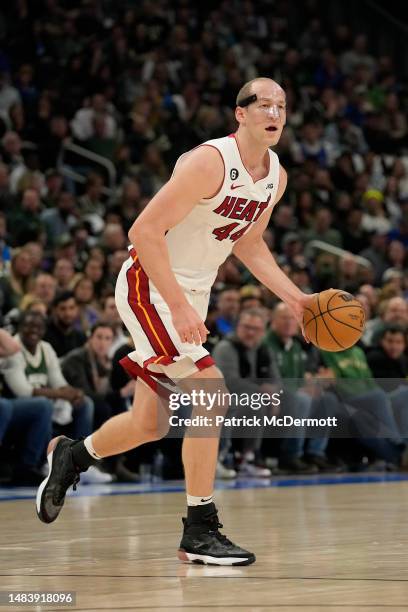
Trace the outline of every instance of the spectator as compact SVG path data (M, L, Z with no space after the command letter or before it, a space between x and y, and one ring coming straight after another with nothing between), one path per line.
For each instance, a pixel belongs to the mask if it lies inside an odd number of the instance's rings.
M396 92L389 92L385 99L384 109L385 113L384 120L387 131L395 147L397 148L402 145L407 134L407 122L405 114L400 107L400 102Z
M127 408L117 401L117 397L110 386L110 379L112 368L112 363L109 357L109 353L113 342L113 331L110 325L104 321L98 321L91 329L87 343L82 347L69 352L62 360L62 370L67 380L74 386L82 390L94 402L94 429L100 427L105 421ZM119 456L105 462L105 468L111 473L122 478L124 474L124 456ZM126 475L126 480L137 481L136 475L128 471Z
M9 111L13 104L20 102L20 96L18 90L12 86L9 82L9 78L7 73L3 71L0 71L0 114L7 117Z
M69 134L69 125L65 116L61 115L54 115L47 123L45 131L45 137L40 139L39 146L39 154L41 166L44 169L51 169L56 167L58 162L63 144L68 140Z
M399 326L406 332L408 329L408 306L407 302L403 297L395 296L384 302L381 308L380 316L377 320L376 324L372 326L371 335L367 340L367 346L377 345L379 335L383 332L384 324L394 324Z
M105 97L100 94L95 94L92 98L90 106L79 109L75 115L71 123L73 134L79 141L85 141L91 138L95 135L95 118L102 116L106 125L105 130L107 138L114 138L117 130L116 121L109 111Z
M289 276L294 283L305 293L313 293L312 286L312 280L310 272L305 261L299 261L299 263L295 264L292 268Z
M75 271L74 266L71 260L67 258L61 257L56 260L53 271L53 275L57 282L57 291L61 292L71 290L75 283Z
M354 207L346 212L346 221L342 232L343 238L343 248L352 253L358 253L367 248L369 244L369 233L362 228L362 220L363 212L360 207Z
M76 329L87 334L99 318L99 314L94 305L94 299L95 299L93 282L85 276L82 275L77 278L73 289L74 297L78 306L78 317L75 325Z
M302 240L299 234L295 232L286 232L281 242L282 254L278 259L280 265L292 267L299 258L300 255L302 254L304 249Z
M103 233L101 241L101 245L104 251L107 256L111 255L119 250L125 250L128 242L122 226L123 225L110 223L105 226Z
M110 122L112 118L103 112L94 114L92 122L92 135L83 142L83 146L92 152L113 162L117 142L115 138L109 135L110 131Z
M115 353L119 348L127 343L128 337L124 332L124 326L117 309L114 295L109 295L102 299L102 309L101 313L102 319L110 325L113 331L113 339L112 344L108 352L108 356L111 360Z
M13 205L14 201L14 197L11 193L9 183L9 170L7 164L0 163L0 212L6 211Z
M388 391L399 387L408 376L408 361L405 355L406 343L405 329L397 324L388 323L384 325L377 337L377 342L378 346L369 351L367 355L368 364L375 378L380 379L396 379L388 381L386 385L382 384Z
M24 167L24 159L22 155L22 142L18 134L12 131L8 131L3 137L2 142L2 149L1 153L3 161L7 164L10 170L10 173L17 168Z
M138 175L143 195L151 197L160 189L167 180L169 176L169 171L157 146L153 144L148 144L142 157L142 163Z
M135 178L126 178L123 184L119 198L111 209L113 211L117 211L120 217L125 232L128 232L135 219L141 211L143 207L143 201L141 195L141 191L139 183Z
M89 223L91 227L92 233L97 234L102 231L104 226L103 217L105 210L105 206L102 198L104 182L102 177L95 172L90 172L87 177L85 188L85 192L78 200L78 207L83 219Z
M273 383L279 382L279 374L272 354L261 344L265 332L266 318L264 311L260 309L248 309L241 313L238 319L236 333L225 337L214 349L213 356L223 374L230 393L275 393L277 388ZM262 461L260 453L264 431L264 427L257 427L255 439L244 439L243 444L243 460L239 467L239 474L256 477L271 477L271 471L261 465ZM222 461L218 466L218 477L231 476L225 471ZM221 458L229 451L228 446L222 449ZM259 379L266 379L263 384ZM240 411L239 406L234 409Z
M307 357L300 342L297 338L298 326L289 309L284 303L278 303L274 309L270 327L265 338L265 344L276 357L279 374L288 386L290 391L285 394L285 399L281 409L287 410L294 416L306 416L319 409L319 404L335 413L336 399L330 394L326 393L316 399L313 406L313 395L306 385ZM279 464L280 468L291 473L304 474L310 474L318 471L336 471L336 467L327 460L326 453L328 442L328 437L306 439L307 434L306 430L297 429L297 438L283 438L281 442ZM309 360L309 369L313 368ZM290 388L294 384L294 390Z
M298 164L304 163L307 160L314 160L321 168L331 167L333 163L334 153L331 145L328 141L324 139L323 128L321 124L317 122L309 122L304 124L301 130L301 139L293 144L292 151L293 161Z
M386 249L387 251L387 241L386 232L382 229L376 229L371 233L370 246L360 252L361 256L369 260L375 272L375 279L376 285L380 284L383 274L387 268Z
M295 231L297 222L295 218L293 208L287 204L281 202L275 211L271 219L271 224L275 230L276 242L276 248L278 252L281 252L282 242L282 237L288 232Z
M391 240L388 245L387 252L387 257L390 268L403 272L406 268L406 262L407 258L406 255L406 251L404 245L401 241L397 240Z
M53 400L65 400L58 404L54 404L54 421L60 424L64 425L72 421L73 417L71 403L78 406L74 426L76 435L88 435L84 432L92 427L88 416L93 413L92 409L82 409L84 402L83 395L73 388L69 388L61 373L58 360L51 346L42 340L45 330L45 320L43 316L37 313L28 312L22 316L19 327L19 334L15 337L23 349L10 362L5 372L5 380L13 394L17 397L43 396Z
M78 316L78 306L73 293L68 290L57 295L52 304L50 320L48 324L44 339L51 344L59 358L74 349L84 345L86 341L85 333L74 328L74 324Z
M374 189L370 189L363 195L363 203L365 210L362 219L362 228L368 232L380 232L387 233L391 230L391 225L390 221L387 217L384 207L384 197L382 193Z
M70 234L64 234L60 236L55 246L53 251L54 261L55 262L61 259L70 261L75 269L74 261L75 263L76 257L75 244L74 240Z
M321 207L316 211L312 227L311 229L304 232L304 239L306 243L310 242L314 240L319 240L327 243L333 246L341 248L342 246L342 237L339 231L332 227L333 217L329 208Z
M402 271L395 268L389 268L383 273L382 284L383 284L382 291L382 295L386 298L390 296L397 296L403 294L403 287L404 275Z
M57 198L56 207L44 210L41 214L42 223L46 231L47 239L47 247L50 248L54 247L57 243L58 238L65 234L69 234L76 221L76 205L72 194L66 191L61 191Z
M109 380L112 365L108 353L113 341L113 332L109 324L99 321L92 326L88 340L84 345L69 352L62 360L62 370L65 377L72 386L79 389L94 401L94 414L93 429L98 428L109 418L114 414L114 406L110 405L109 391L110 393Z
M57 283L55 278L51 274L44 272L40 272L36 277L33 282L32 295L37 298L44 301L49 308L55 297L57 289Z
M28 188L23 191L20 205L10 212L8 217L9 225L13 227L13 231L14 245L22 245L30 241L36 241L41 240L42 234L44 230L40 217L41 204L38 191L32 188Z
M75 252L74 258L75 262L75 268L81 270L82 270L84 266L88 259L89 254L90 238L90 234L86 224L78 221L71 231L73 248Z
M95 294L100 298L106 283L106 279L104 277L104 259L101 258L90 253L90 256L84 267L84 273L85 277L89 279L93 282Z
M325 130L325 137L337 153L342 153L336 160L334 171L332 174L334 182L337 187L346 188L349 176L355 177L355 172L351 165L341 163L346 157L350 162L353 160L349 151L353 151L362 155L368 152L368 147L364 133L361 127L352 122L350 118L346 113L346 109L341 109L338 113L328 125ZM339 185L338 180L341 176L341 170L343 170L343 178L347 180ZM352 183L349 183L349 187L348 191L352 190ZM337 175L337 181L335 179L336 173L336 169L340 171Z
M38 242L27 242L24 246L24 250L28 253L30 257L32 262L33 269L37 274L41 269L44 262L44 249L42 244Z
M11 259L11 249L9 245L9 238L7 230L7 222L6 217L4 213L0 211L0 274L7 274Z
M241 288L240 293L240 312L246 310L255 308L258 309L262 308L263 304L263 299L261 291L259 286L250 285L246 285Z
M21 352L20 344L5 331L0 328L0 392L2 396L0 400L0 483L9 482L16 486L38 486L43 479L43 475L40 469L45 457L46 448L52 436L52 405L50 401L41 397L35 398L7 399L3 396L3 373L7 365L7 359ZM14 447L19 447L16 455L20 460L13 466Z
M112 253L108 258L108 268L106 276L106 285L110 286L114 289L116 282L117 278L123 263L128 259L129 253L127 249L121 249Z
M347 253L339 259L339 266L337 286L344 290L354 294L357 290L361 281L361 270L355 258L351 253Z
M92 430L94 408L91 400L83 395L82 391L69 385L63 375L56 355L50 344L42 340L45 329L45 320L40 314L27 312L22 318L17 339L22 348L21 352L10 358L4 373L5 382L16 397L23 398L32 396L46 398L52 402L53 410L54 432L59 431L74 437L86 437ZM94 468L87 472L84 482L109 482L112 478Z
M13 308L18 307L20 301L25 294L29 292L33 281L33 272L32 261L28 252L24 248L16 250L12 256L10 270L9 274L0 279L0 289L4 296L5 301L3 307L5 312Z
M353 48L344 52L341 57L340 63L343 73L347 75L352 75L356 68L362 66L366 67L370 72L374 72L375 64L374 58L367 52L367 37L363 34L358 34L353 41Z
M234 289L224 289L218 296L217 304L218 316L216 320L216 330L220 336L223 336L234 331L239 310L239 292Z
M313 222L314 208L314 204L312 194L309 190L305 190L298 193L296 197L296 218L299 226L304 229L307 229L311 227Z
M343 400L356 409L356 413L353 420L361 434L360 440L373 454L375 460L379 459L386 462L390 469L406 469L407 465L406 452L406 445L403 438L408 434L408 424L406 412L406 394L388 394L375 383L364 352L359 346L355 345L351 348L337 353L321 351L322 361L336 379L336 391Z
M22 299L20 307L22 312L28 311L33 312L39 313L46 319L48 312L48 306L44 301L34 297L30 294L28 294Z
M17 167L10 173L10 188L11 192L18 195L30 188L36 190L39 194L43 192L45 184L45 180L39 166L39 161L37 153L29 149L24 154L24 164Z
M44 190L45 192L42 198L42 200L46 208L56 208L60 194L63 192L64 186L64 182L63 175L59 171L54 168L48 168L45 173L45 185Z

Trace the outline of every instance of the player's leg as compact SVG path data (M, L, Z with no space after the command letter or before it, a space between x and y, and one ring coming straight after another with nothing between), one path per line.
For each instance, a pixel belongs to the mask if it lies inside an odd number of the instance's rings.
M160 439L168 432L169 424L166 412L156 393L140 380L137 380L132 410L113 417L104 423L92 436L92 443L95 453L100 457L105 457L122 453L148 442Z
M212 495L213 491L218 452L220 427L213 426L195 427L187 431L183 441L182 456L185 473L187 494L196 497L208 497ZM192 375L184 381L177 381L178 386L184 391L190 394L193 390L197 391L204 390L215 394L220 390L224 390L224 382L221 373L214 365ZM207 401L202 404L195 406L192 416L206 416L214 419L214 414L220 414L222 408L215 406L211 411L207 411Z
M187 562L203 563L219 565L246 565L255 562L255 555L234 544L219 532L220 524L213 498L214 483L221 426L215 426L215 416L225 414L229 406L216 403L211 412L206 411L208 405L204 399L202 405L196 406L192 416L208 416L213 419L212 426L205 426L199 431L187 431L183 443L183 461L186 481L187 503L187 517L183 519L184 530L178 554L180 559ZM227 392L222 375L216 367L212 366L190 376L188 380L178 381L178 386L188 393L202 389L207 393L213 393L215 398Z
M48 452L49 474L41 484L37 493L37 513L41 521L48 523L56 519L63 506L67 489L72 485L76 486L79 481L79 474L104 457L121 453L136 447L144 443L158 439L167 433L168 427L168 419L160 415L162 405L157 396L143 381L137 380L133 406L132 410L113 417L103 424L101 428L85 440L74 441L63 436L55 438L49 443Z

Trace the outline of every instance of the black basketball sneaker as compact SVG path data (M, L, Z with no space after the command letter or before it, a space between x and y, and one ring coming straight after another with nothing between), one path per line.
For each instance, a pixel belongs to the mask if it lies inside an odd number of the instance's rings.
M255 555L245 550L231 542L225 535L221 534L219 530L223 525L219 523L216 506L212 503L205 506L197 506L189 509L189 518L183 518L184 531L178 552L178 557L181 561L200 564L223 565L227 566L234 565L248 565L254 563L256 559Z
M52 439L49 445L47 458L49 466L49 471L48 475L39 486L36 498L36 504L37 514L40 520L46 523L51 523L57 518L64 504L66 493L69 487L73 485L74 491L80 479L78 467L74 463L72 453L72 446L76 441L63 436Z

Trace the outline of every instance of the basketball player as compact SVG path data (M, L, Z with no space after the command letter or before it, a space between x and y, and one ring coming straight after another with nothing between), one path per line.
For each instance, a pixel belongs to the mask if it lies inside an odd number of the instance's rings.
M37 492L37 513L42 522L50 523L56 519L64 503L66 490L79 482L79 474L102 458L121 453L158 438L163 434L158 426L157 375L170 379L198 385L210 380L218 380L222 385L222 375L203 346L208 332L204 324L211 288L219 267L232 251L260 282L286 302L301 325L304 306L311 300L295 286L277 265L262 237L274 206L284 194L288 176L270 147L278 143L286 120L285 93L277 83L267 78L258 78L244 85L238 94L235 114L239 125L236 134L209 141L181 156L171 177L136 220L129 231L130 257L124 264L117 280L116 301L119 312L133 338L136 350L120 362L137 381L132 411L113 417L84 441L74 441L62 436L50 442L48 459L50 471ZM182 451L187 493L187 515L178 555L181 560L222 565L246 565L255 562L255 555L234 544L218 531L221 526L213 500L213 489L219 439L185 437Z

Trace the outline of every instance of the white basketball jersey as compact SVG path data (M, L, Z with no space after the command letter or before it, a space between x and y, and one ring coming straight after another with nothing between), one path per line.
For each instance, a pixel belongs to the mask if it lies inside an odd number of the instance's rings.
M274 206L279 180L279 160L277 155L269 149L269 171L266 177L255 182L243 164L235 136L231 136L210 140L202 144L214 147L220 152L224 162L224 180L218 193L212 198L199 201L185 218L165 235L170 258L171 267L180 285L186 289L209 291L216 277L219 267L229 255L236 243L266 211Z

